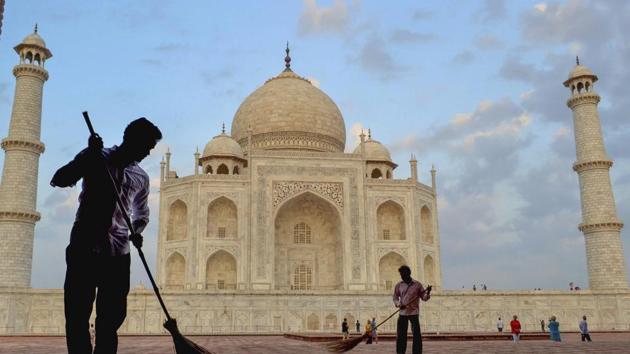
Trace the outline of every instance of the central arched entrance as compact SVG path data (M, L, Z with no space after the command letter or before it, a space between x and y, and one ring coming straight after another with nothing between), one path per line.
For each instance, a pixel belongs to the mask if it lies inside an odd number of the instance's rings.
M333 290L343 288L343 247L341 239L341 222L338 210L328 201L310 192L305 192L289 200L282 205L276 214L274 227L275 237L274 281L276 289L309 290Z

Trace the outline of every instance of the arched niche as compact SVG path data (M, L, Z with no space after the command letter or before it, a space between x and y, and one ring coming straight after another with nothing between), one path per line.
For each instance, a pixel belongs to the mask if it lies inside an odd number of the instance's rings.
M383 203L377 208L377 224L378 240L406 240L404 209L397 203L390 200Z
M180 240L186 239L187 235L187 207L185 203L181 200L177 200L171 204L169 208L168 220L167 229L167 241L171 241Z
M185 266L186 262L184 257L180 253L176 252L169 256L166 263L166 272L165 287L172 289L183 289L185 282Z
M221 250L216 252L208 258L206 265L206 288L211 289L226 290L232 290L236 289L237 277L237 263L235 258L229 253L223 250Z
M402 256L395 252L389 252L380 259L379 264L379 288L386 290L393 290L395 285L401 280L400 275L398 271L399 267L406 264L405 260Z
M208 206L206 236L210 238L233 239L237 237L238 233L238 221L236 204L231 200L225 197L220 197L211 202Z

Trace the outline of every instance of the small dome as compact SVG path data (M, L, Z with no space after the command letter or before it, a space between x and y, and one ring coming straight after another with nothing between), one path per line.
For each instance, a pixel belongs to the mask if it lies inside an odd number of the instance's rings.
M244 159L243 151L241 147L233 138L223 132L221 135L216 136L206 144L202 155L202 159L204 159L215 156L232 157L240 159Z
M588 68L582 65L576 65L574 69L570 72L568 79L573 79L578 77L587 76L594 76L593 72Z
M392 162L390 153L386 147L381 143L375 140L366 140L364 144L365 148L365 156L366 160L373 161L383 161ZM361 146L359 145L354 151L355 154L361 154Z
M22 42L22 44L29 45L38 46L43 48L47 48L45 42L37 32L35 32L31 34L27 36L26 36Z

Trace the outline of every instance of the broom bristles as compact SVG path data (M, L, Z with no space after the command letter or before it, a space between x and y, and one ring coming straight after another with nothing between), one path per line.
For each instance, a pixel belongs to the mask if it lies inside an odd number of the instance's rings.
M178 329L177 324L175 319L170 319L165 322L163 326L171 333L175 347L176 354L216 354L199 345L188 339L181 334Z
M341 353L349 351L356 347L360 343L366 338L366 334L352 339L344 339L326 343L325 345L328 351L334 353Z

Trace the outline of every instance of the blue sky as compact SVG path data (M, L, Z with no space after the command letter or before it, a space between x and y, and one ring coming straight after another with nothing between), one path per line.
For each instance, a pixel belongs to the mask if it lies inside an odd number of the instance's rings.
M46 63L51 77L45 86L42 133L47 152L41 157L38 209L43 215L36 228L32 283L34 287L62 287L65 266L63 256L79 190L53 190L47 184L54 171L85 145L87 134L80 112L88 109L106 145L119 143L125 124L139 116L147 116L160 126L166 136L143 165L155 181L159 173L159 160L168 145L173 153L172 164L181 176L192 173L193 151L219 132L223 121L229 127L237 107L247 95L283 69L284 42L290 41L293 70L313 80L337 103L344 116L347 130L347 149L353 149L359 129L371 127L374 138L388 145L397 164L396 177L407 178L409 153L415 153L420 163L420 179L429 184L431 163L437 165L443 278L446 288L471 287L474 282L501 289L565 288L570 280L587 287L584 240L577 228L580 212L577 177L570 167L575 159L571 114L565 103L568 93L562 84L574 64L575 54L601 78L596 87L603 98L600 109L608 153L616 161L611 173L620 218L630 223L630 151L627 147L630 105L625 84L630 81L630 44L624 36L630 29L630 6L624 1L399 1L392 3L372 1L247 1L233 2L185 1L109 1L105 2L21 0L7 3L0 42L0 108L0 135L6 137L15 81L10 72L18 60L12 48L28 35L36 22L54 57ZM155 264L155 222L146 231L146 247L151 264ZM132 283L147 282L139 262L133 262ZM151 202L157 212L157 186L154 182ZM621 232L629 258L628 231Z

